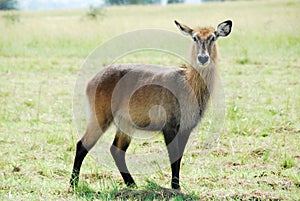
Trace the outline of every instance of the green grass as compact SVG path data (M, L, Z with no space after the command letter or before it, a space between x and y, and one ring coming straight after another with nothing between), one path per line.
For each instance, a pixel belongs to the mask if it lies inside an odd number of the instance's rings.
M18 12L19 22L9 23L4 16L8 16L7 12L0 12L0 175L0 200L7 200L146 200L194 200L201 199L224 200L272 199L289 200L299 200L300 190L300 59L300 24L299 1L256 1L211 3L191 6L173 5L164 7L150 6L109 7L104 11L104 15L94 20L86 19L86 11L79 10L63 11ZM119 34L137 29L156 28L179 32L173 23L174 18L191 26L202 25L215 25L226 19L232 19L234 23L233 32L228 38L219 40L221 58L219 71L224 87L226 98L226 121L220 133L220 141L210 150L206 150L203 144L210 126L210 111L194 132L182 161L181 179L182 193L170 191L170 167L160 167L154 173L133 175L139 187L135 189L126 188L116 168L110 168L97 162L94 155L89 155L83 163L79 186L76 192L67 191L74 155L76 141L80 138L72 119L72 98L77 75L85 59L91 51L104 42ZM171 56L146 52L128 57L123 61L153 63L163 65L174 65L179 61ZM164 149L163 138L159 137L152 141L135 140L130 147L128 153L153 153L160 149ZM107 153L96 153L106 159L108 164L113 164ZM111 129L103 139L111 141L113 137ZM130 167L132 169L143 170L144 166ZM167 161L167 156L161 156L161 161Z

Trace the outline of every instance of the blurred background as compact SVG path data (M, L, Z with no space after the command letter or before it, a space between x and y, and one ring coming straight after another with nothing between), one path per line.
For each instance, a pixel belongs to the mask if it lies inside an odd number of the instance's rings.
M208 2L215 1L225 1L223 0L89 0L85 1L77 0L65 0L61 1L57 0L49 0L51 1L43 0L19 0L21 1L15 0L1 0L0 3L1 9L10 9L31 10L54 9L64 9L87 8L91 6L98 7L96 6L113 5L121 5L142 4L140 5L151 4L164 5L168 4L177 3L191 4Z

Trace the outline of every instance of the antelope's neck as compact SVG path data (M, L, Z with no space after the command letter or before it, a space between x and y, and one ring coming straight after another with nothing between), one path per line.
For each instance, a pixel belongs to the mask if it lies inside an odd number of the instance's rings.
M200 105L201 104L206 104L210 96L213 92L215 81L216 68L215 64L211 64L208 66L203 68L197 69L196 69L191 66L188 67L187 72L187 80L195 95Z

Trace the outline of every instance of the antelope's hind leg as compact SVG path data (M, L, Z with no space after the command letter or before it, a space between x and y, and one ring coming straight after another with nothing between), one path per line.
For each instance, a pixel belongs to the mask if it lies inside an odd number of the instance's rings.
M97 121L91 121L88 126L86 130L85 134L77 143L76 149L76 153L74 161L72 173L70 181L71 188L73 188L77 186L79 181L79 175L82 163L85 157L89 151L96 143L101 136L105 131L107 128L109 124L102 124L102 126L101 127Z
M118 169L122 176L124 181L127 186L135 187L136 185L128 169L126 164L125 157L126 151L131 141L131 137L119 130L116 133L116 135L112 145L111 146L110 151L112 155Z

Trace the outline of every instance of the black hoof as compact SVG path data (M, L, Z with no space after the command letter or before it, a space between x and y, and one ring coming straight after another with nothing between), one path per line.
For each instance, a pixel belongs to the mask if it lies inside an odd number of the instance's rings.
M132 183L126 183L127 187L132 188L137 188L137 186L134 182Z
M79 178L78 176L72 175L71 179L70 180L70 188L74 189L75 188L78 186Z
M177 185L172 185L172 189L177 190L179 190L180 192L181 188L180 185L176 184Z

